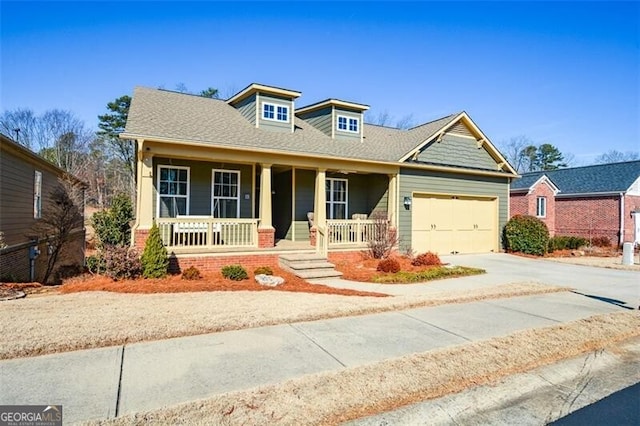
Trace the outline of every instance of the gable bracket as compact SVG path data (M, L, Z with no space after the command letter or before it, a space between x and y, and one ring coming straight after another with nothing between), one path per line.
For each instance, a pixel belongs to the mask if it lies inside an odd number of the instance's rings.
M483 138L477 141L477 148L481 148L484 144L486 141L487 140ZM501 169L504 164L505 163L500 163L500 167Z
M440 133L437 138L436 141L438 143L442 142L443 137L445 133L444 131Z

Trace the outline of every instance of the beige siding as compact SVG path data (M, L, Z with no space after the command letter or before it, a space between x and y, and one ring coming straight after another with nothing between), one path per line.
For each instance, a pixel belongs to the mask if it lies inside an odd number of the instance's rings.
M58 176L45 167L36 164L28 158L7 150L3 147L0 153L0 229L4 234L5 244L12 245L27 242L33 233L32 228L36 221L34 217L34 178L36 169L42 172L42 205L43 211L50 192L58 183Z
M498 170L497 163L486 150L483 146L479 147L476 140L451 134L445 134L440 143L434 140L421 150L418 156L418 161L435 164L448 165L496 171Z
M447 130L447 133L451 133L458 134L471 137L474 137L473 133L470 130L467 126L460 121L459 121Z
M424 171L413 169L401 169L400 180L399 203L398 207L399 215L399 236L402 244L407 245L411 244L412 226L412 211L404 209L403 202L404 197L413 197L415 193L434 194L444 194L466 196L496 197L498 201L498 228L495 232L500 233L508 219L508 178L486 177L449 173Z

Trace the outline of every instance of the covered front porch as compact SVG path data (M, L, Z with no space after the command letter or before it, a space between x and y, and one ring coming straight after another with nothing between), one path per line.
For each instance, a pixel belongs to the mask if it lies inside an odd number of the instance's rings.
M284 161L275 163L231 161L212 155L184 158L169 157L155 146L142 152L139 158L137 220L134 233L138 247L139 234L144 235L154 222L159 228L162 239L169 251L178 254L195 254L262 251L313 251L325 255L331 249L363 249L373 236L376 218L385 218L395 227L397 199L397 169L391 173L381 173L374 167L346 167L337 160L335 167L313 167L309 164L285 165Z

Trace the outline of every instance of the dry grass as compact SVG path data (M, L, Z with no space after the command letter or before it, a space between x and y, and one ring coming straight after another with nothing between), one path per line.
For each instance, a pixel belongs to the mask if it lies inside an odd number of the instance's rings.
M640 271L640 261L637 254L634 258L635 265L622 265L622 256L610 257L593 257L589 256L573 257L550 257L544 259L547 260L562 263L608 268L612 269L627 270Z
M328 372L298 378L279 384L224 394L208 399L94 423L101 424L187 424L191 425L272 424L335 424L369 415L394 409L400 406L457 392L469 387L488 383L512 374L522 372L587 352L601 349L621 341L640 335L640 317L636 311L596 316L561 325L518 332L508 336L413 355L340 371Z
M159 294L124 294L101 292L88 292L31 298L2 302L0 316L2 327L3 343L0 347L0 359L20 357L184 336L277 324L380 312L452 303L463 303L478 300L562 291L566 289L534 283L518 283L460 291L435 292L427 296L402 296L381 298L280 292L210 292Z

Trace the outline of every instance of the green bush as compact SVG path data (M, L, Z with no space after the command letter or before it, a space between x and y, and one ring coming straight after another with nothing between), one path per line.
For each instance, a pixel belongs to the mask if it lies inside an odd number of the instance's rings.
M409 272L403 271L392 274L375 276L372 282L389 284L398 283L410 283L423 282L440 279L474 275L486 273L483 269L458 266L452 267L442 267L430 268L426 270L418 272Z
M202 278L200 271L195 267L194 266L190 266L190 267L183 271L181 277L184 280L198 280Z
M273 275L273 272L271 268L267 266L260 266L254 270L254 274L257 275L261 274L268 275Z
M248 274L246 270L240 265L229 265L222 267L221 271L223 276L224 277L235 281L239 281L244 280L248 278Z
M392 258L387 258L379 261L377 268L377 271L383 272L387 272L396 273L400 271L400 264L396 259Z
M159 229L154 222L146 241L144 250L141 258L142 270L142 274L144 278L162 278L166 277L169 263L168 254L166 248L163 243L160 234Z
M92 255L87 257L85 261L87 270L91 273L96 274L104 274L106 269L105 260L100 254L95 254L97 255Z
M542 256L547 252L549 236L548 228L545 223L536 217L525 215L514 215L507 223L504 229L504 238L507 251L510 251Z
M437 254L431 252L427 252L419 255L413 259L412 264L414 266L425 266L442 265L441 260Z
M125 279L133 279L138 277L141 273L141 265L139 256L136 250L125 246L116 245L114 246L105 246L103 252L103 256L105 263L105 274L114 280Z
M130 245L131 231L130 223L134 218L133 206L129 196L125 194L119 194L112 199L111 208L96 212L92 217L91 221L100 247L108 245L112 246L117 245Z
M559 250L573 250L578 249L587 245L589 240L581 237L571 236L556 236L550 238L548 244L548 251L551 252Z

